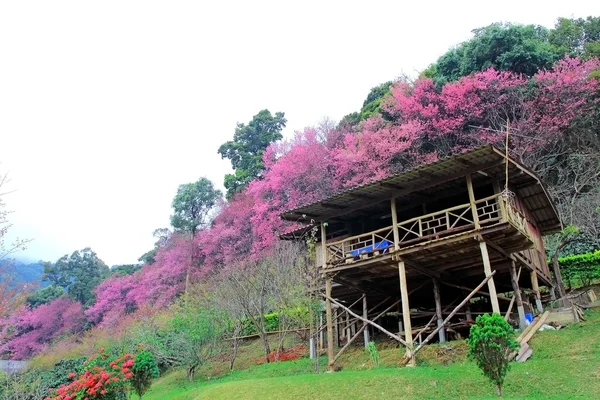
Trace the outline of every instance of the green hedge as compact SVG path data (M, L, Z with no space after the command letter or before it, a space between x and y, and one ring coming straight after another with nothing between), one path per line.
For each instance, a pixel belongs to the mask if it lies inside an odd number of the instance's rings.
M575 285L587 286L593 283L595 280L600 279L600 250L597 251L563 257L559 258L559 263L564 281L571 287Z

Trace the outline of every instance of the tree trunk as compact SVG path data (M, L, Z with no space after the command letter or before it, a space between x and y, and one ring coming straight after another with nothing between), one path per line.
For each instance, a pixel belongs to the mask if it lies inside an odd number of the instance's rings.
M187 373L187 377L190 382L193 382L194 377L196 368L196 365L188 367Z
M237 356L238 346L239 339L233 339L232 342L232 352L230 361L230 365L229 367L230 371L233 371L235 361ZM234 333L234 335L237 335L237 333Z
M503 397L502 386L503 385L497 384L496 386L497 396L499 397Z
M270 350L270 346L268 340L268 336L263 330L263 333L261 335L265 352L265 359L266 363L269 363L270 362L269 358Z

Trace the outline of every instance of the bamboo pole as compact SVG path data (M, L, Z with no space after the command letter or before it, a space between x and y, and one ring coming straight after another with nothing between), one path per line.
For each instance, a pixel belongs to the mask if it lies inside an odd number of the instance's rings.
M441 328L439 332L439 339L440 343L446 342L446 335L445 330L443 326L443 319L441 302L440 287L438 278L433 278L433 285L435 304L436 308L437 324Z
M535 269L530 272L530 277L532 285L532 288L535 295L535 299L536 307L538 312L541 313L543 312L543 307L541 301L541 297L539 289L539 285L537 275L537 271L536 273Z
M333 344L334 346L333 330L332 311L331 302L332 282L332 278L326 278L326 308L327 330L327 343L328 365L328 370L331 371L333 370L334 355Z
M527 326L525 318L525 314L523 304L521 293L519 285L519 281L521 270L521 268L519 268L518 274L516 270L516 266L514 261L512 261L510 267L511 278L511 282L513 287L514 297L516 301L518 314L519 318L519 325L520 329L524 329Z
M493 312L500 314L500 309L495 284L493 278L492 278L487 281L488 286L488 290L490 294L490 300L492 307ZM484 267L484 272L486 277L491 276L491 267L486 241L480 241L479 243L483 261Z
M344 309L350 314L356 318L365 322L371 325L390 337L398 341L405 346L407 346L407 342L402 339L379 325L367 319L365 319L347 308L335 300L325 294L324 297L334 304L335 304Z
M368 348L369 342L369 331L368 331L366 322L363 321L364 341L365 350L369 349ZM364 294L363 297L363 317L366 321L368 317L367 301L366 294Z
M493 271L490 275L485 278L466 298L449 314L443 322L442 326L448 323L451 318L463 307L467 304L472 297L477 293L479 289L485 285L493 276L497 271ZM421 350L438 332L442 328L438 326L434 331L430 333L424 341L410 354L409 358L414 358L417 352ZM407 358L405 364L411 360Z

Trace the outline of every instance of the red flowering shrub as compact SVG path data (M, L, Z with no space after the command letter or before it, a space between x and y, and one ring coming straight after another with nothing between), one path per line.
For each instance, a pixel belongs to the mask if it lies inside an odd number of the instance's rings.
M86 371L78 377L74 372L68 375L72 382L57 389L53 389L54 395L49 396L44 400L63 400L114 399L125 398L126 394L130 387L130 381L133 376L131 369L135 362L134 357L130 354L126 354L116 359L112 360L109 354L104 351L104 349L100 349L99 353L94 355L85 363Z

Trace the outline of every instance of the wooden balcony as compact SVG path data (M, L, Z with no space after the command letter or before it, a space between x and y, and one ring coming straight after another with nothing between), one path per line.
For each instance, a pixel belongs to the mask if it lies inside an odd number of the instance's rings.
M479 230L503 223L507 223L531 242L531 236L528 229L528 224L523 214L506 199L499 194L484 198L475 200L474 207L469 203L459 205L435 212L405 220L397 223L398 233L398 250L426 242L439 240L470 232L475 233ZM326 268L335 267L341 264L354 264L366 259L371 259L388 255L396 251L394 239L394 225L370 232L327 243ZM474 208L476 211L477 219L474 218Z

